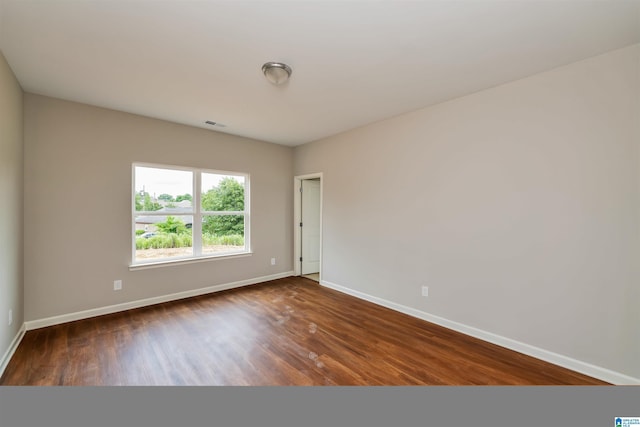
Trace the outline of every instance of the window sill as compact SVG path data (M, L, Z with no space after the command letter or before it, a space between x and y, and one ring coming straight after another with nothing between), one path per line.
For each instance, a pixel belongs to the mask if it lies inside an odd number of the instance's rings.
M165 259L165 260L140 263L130 264L128 269L131 271L172 266L179 265L212 261L226 259L247 257L252 256L252 251L245 251L243 252L238 252L216 255L209 255L197 257Z

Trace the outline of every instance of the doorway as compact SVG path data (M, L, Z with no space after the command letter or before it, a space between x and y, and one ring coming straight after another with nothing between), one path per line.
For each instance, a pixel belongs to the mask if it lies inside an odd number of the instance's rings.
M301 275L320 282L321 276L322 241L322 173L295 177L294 199L295 237L294 271L296 275Z

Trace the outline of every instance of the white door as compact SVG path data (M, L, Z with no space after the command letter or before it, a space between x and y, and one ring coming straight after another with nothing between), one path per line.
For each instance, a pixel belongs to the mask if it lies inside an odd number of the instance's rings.
M320 179L311 179L309 180L302 180L301 209L301 274L309 274L319 272L320 255Z

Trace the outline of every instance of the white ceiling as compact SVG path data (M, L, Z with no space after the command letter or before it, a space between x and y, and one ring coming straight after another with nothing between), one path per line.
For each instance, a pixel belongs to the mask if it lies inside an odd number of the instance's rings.
M210 129L204 122L209 119L227 125L219 131L287 145L298 145L376 121L524 77L614 49L640 42L640 1L347 1L177 1L0 0L0 48L25 91ZM292 79L284 86L274 87L262 76L261 65L268 61L282 61L293 67Z

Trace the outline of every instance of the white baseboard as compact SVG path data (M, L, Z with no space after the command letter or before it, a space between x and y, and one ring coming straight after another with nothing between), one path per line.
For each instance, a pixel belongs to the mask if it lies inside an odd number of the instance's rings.
M293 275L293 271L286 272L218 285L149 298L77 312L56 316L25 322L26 329L27 331L69 322L128 310L152 305L177 300L221 291L265 282L272 280L288 277Z
M536 358L616 385L640 385L640 379L594 365L524 343L489 332L427 313L417 309L406 306L345 287L322 279L321 285L382 306L462 333Z
M0 377L2 376L8 364L23 338L26 331L26 327L24 323L23 324L14 338L9 347L0 360Z

